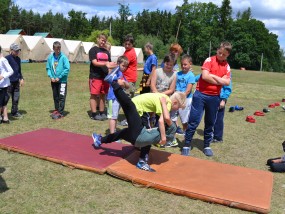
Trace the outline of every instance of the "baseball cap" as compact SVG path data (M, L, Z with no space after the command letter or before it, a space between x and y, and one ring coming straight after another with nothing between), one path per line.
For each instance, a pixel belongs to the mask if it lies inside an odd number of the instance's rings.
M10 45L10 49L16 51L21 50L20 46L18 44L14 43Z

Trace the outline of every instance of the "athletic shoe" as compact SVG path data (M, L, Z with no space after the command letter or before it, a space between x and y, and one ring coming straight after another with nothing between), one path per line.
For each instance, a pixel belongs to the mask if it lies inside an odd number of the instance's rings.
M148 164L148 163L141 159L140 159L137 164L136 167L142 170L148 171L151 172L155 172L155 170L151 168Z
M213 139L212 143L222 143L224 141L222 140Z
M65 116L59 113L58 113L54 115L53 114L52 119L56 120L61 119Z
M234 112L235 111L235 107L233 106L232 105L229 109L229 112Z
M102 118L100 114L96 114L93 118L93 116L89 117L94 120L100 120L101 122Z
M254 123L256 122L255 118L252 116L247 116L246 119L247 122Z
M104 114L99 115L101 116L101 120L103 121L108 119L106 114L102 113Z
M120 122L119 121L119 125L124 126L128 126L127 120L126 119Z
M176 134L181 135L185 135L185 131L184 133L183 129L180 129L182 128L178 126L176 132Z
M10 124L10 120L1 120L1 123L6 124Z
M51 118L53 115L58 114L58 111L56 110L54 110L50 115Z
M267 108L264 108L263 111L265 113L267 113L271 111Z
M283 110L285 110L285 106L282 106Z
M164 149L165 149L165 146L167 145L162 145L158 143L153 145L157 147L159 148Z
M281 103L277 102L273 104L276 106L280 106L280 104Z
M205 147L203 151L206 156L213 156L213 152L210 147L206 147L206 149Z
M285 102L285 98L284 99L283 97L282 102Z
M271 103L273 104L269 104L268 107L271 108L275 108L275 103Z
M104 81L108 82L110 84L114 81L118 79L117 74L118 70L119 72L119 67L117 67L111 71L104 79Z
M170 147L174 147L178 146L178 142L177 141L175 137L173 141L168 141L165 145L165 147L170 148Z
M17 118L22 118L22 114L19 113L19 112L15 112L17 113L12 114L12 117Z
M235 110L240 111L242 111L244 108L237 105L235 106Z
M186 156L190 156L190 153L191 147L183 147L181 151L181 155Z
M101 144L101 140L102 136L95 133L93 133L92 136L94 143L93 143L96 148L99 148L102 143Z
M254 115L259 116L265 116L265 114L264 113L260 111L256 111L254 114Z

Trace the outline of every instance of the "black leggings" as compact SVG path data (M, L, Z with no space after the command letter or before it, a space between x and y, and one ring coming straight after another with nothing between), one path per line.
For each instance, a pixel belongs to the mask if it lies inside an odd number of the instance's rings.
M102 138L101 142L104 143L110 143L118 140L121 139L125 140L129 142L133 145L135 144L137 138L141 132L144 126L142 120L137 111L136 107L132 101L115 80L112 84L111 84L114 90L114 93L117 99L121 106L126 117L126 119L128 123L128 127L103 137ZM145 159L147 154L149 153L151 147L150 145L141 148L141 152L140 157L141 158Z

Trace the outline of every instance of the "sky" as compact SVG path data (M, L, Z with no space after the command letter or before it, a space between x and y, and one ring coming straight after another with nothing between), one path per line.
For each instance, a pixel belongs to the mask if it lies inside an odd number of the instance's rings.
M124 4L128 4L132 14L135 14L145 9L152 11L157 9L175 12L176 6L181 6L184 0L173 0L169 1L163 0L112 0L104 0L106 1L98 0L48 0L48 4L46 0L29 1L31 0L14 0L14 3L20 6L20 8L28 10L32 9L35 12L43 14L51 10L54 14L58 12L67 16L68 11L73 9L76 11L81 11L87 13L87 18L91 18L92 16L97 15L100 17L107 16L117 16L118 14L119 3ZM234 18L238 11L243 11L250 7L252 12L252 17L261 21L264 22L265 26L274 34L278 35L279 44L285 51L285 7L284 0L231 0L231 4ZM210 1L206 0L195 0L198 2L204 2L208 3L211 2L221 7L222 0L214 0ZM196 1L191 0L188 0L190 4Z

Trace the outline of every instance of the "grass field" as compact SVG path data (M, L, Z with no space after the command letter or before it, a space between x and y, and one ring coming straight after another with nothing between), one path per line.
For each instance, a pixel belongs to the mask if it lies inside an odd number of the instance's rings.
M67 168L58 164L11 152L0 150L0 167L7 169L1 175L10 190L0 194L0 213L247 213L243 211L170 194L147 188L138 188L127 182L112 177L108 175L100 175L85 171ZM244 106L244 111L230 113L226 112L225 119L225 126L224 143L211 145L215 155L211 158L207 158L200 149L203 137L203 122L199 127L194 137L194 147L190 154L194 157L267 171L268 167L264 164L268 158L282 155L281 143L285 140L285 112L279 107L274 109L264 117L256 118L255 124L245 122L245 117L252 114L257 110L261 110L272 102L280 102L285 96L285 74L233 70L233 92L228 102L227 107L234 105ZM11 120L11 125L0 124L0 138L45 127L69 131L89 135L94 131L105 133L108 128L107 122L96 121L90 120L88 115L89 107L88 77L89 69L87 64L72 64L69 80L66 106L67 116L62 120L54 121L48 116L53 108L53 104L50 83L45 71L45 64L23 64L22 69L25 77L26 85L21 89L20 112L24 114L24 118L17 120ZM272 213L285 213L285 174L274 174L274 185L271 206ZM165 150L175 153L180 153L179 148L171 148ZM194 71L198 73L200 68L195 66Z

